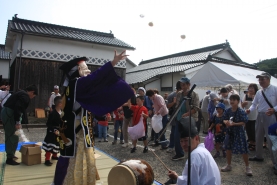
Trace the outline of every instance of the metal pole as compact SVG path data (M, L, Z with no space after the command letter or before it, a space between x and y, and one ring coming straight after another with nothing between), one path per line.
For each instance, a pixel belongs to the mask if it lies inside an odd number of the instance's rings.
M21 74L21 70L22 56L22 48L23 42L24 32L22 32L21 42L20 53L19 69L18 80L18 87L17 85L18 91L20 86L20 84L19 86L20 82Z
M174 91L173 82L173 73L171 73L172 83L171 82L172 86L172 91Z
M189 114L190 112L189 121L189 135L188 150L188 178L187 185L190 185L191 179L191 100L193 100L189 97L187 98L189 101Z

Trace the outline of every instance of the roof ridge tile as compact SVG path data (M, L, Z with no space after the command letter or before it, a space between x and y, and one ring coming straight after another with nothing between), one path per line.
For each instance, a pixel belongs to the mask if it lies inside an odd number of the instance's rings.
M121 40L116 38L112 33L107 33L90 30L83 29L65 26L47 23L17 18L14 17L13 19L8 21L8 28L7 35L8 37L9 32L25 32L26 34L40 36L45 36L64 39L71 40L86 42L98 44L105 45L127 49L135 50L135 48L125 42ZM6 38L6 43L7 45L7 36Z
M48 23L37 21L30 20L26 19L16 18L14 18L11 20L10 21L18 23L24 23L22 24L26 23L31 24L29 23L36 25L45 26L54 27L58 29L64 29L69 30L67 29L72 29L72 31L77 31L84 32L93 33L101 35L104 35L108 37L114 37L114 35L110 33L107 33L98 31L83 29L67 26L60 25Z

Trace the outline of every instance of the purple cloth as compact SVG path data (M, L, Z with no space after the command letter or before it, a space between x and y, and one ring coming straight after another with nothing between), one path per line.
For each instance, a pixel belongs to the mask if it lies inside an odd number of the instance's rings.
M92 112L94 114L100 116L105 115L105 114L115 110L121 106L125 103L134 95L133 91L127 83L117 75L110 61L96 71L86 77L82 77L78 79L76 87L76 101L85 109Z
M65 158L61 156L60 156L56 165L56 167L54 179L54 184L57 185L62 185L65 177L66 176L69 163L69 159L71 158Z
M277 132L276 134L277 130L277 122L268 127L268 133L269 135L273 135L277 136Z

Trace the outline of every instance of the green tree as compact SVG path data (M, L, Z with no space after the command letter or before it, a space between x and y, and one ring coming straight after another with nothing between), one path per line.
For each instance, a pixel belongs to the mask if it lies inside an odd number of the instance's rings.
M276 74L277 74L277 58L271 58L273 59L269 59L263 60L255 64L256 65L257 65L259 70L268 72L270 74L273 76Z

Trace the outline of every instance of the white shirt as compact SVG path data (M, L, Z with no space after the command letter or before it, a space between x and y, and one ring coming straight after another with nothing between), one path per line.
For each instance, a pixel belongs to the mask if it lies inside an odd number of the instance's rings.
M205 148L204 143L202 143L197 146L197 148L192 151L191 156L191 185L220 185L221 183L221 178L220 174L219 169L216 163L208 150ZM187 184L188 162L188 160L182 173L182 176L179 176L177 180L177 185L187 185Z
M1 106L3 107L4 104L10 95L9 96L9 91L4 91L0 90L0 98Z
M0 100L4 99L4 97L10 92L8 91L4 91L0 90Z
M55 93L51 95L50 98L49 102L50 108L52 105L56 105L54 103L54 98L57 96L62 96L58 93L57 95Z
M269 106L265 100L262 94L262 90L263 90L265 95L270 103L271 103L274 108L275 112L277 112L277 87L272 85L269 85L267 88L263 89L261 89L258 91L257 92L250 108L249 108L251 113L253 111L257 108L258 110L258 112L267 112L270 107Z

